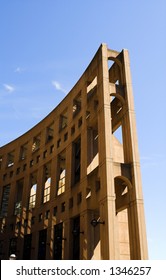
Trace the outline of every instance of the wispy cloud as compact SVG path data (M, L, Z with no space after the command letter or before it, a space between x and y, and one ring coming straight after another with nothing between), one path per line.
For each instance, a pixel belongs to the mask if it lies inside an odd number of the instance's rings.
M52 84L55 89L62 92L66 94L67 92L61 85L60 83L56 81L52 81Z
M148 167L159 166L159 165L164 163L165 161L165 157L163 153L163 155L161 154L152 154L150 155L144 156L144 155L140 157L141 165L143 167Z
M3 84L5 90L10 93L14 91L15 90L14 86L7 84Z
M21 73L26 69L19 67L18 67L13 71L16 73Z

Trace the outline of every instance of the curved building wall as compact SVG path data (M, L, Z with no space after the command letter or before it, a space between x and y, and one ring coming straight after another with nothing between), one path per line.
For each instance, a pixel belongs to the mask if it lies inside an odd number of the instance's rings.
M1 228L0 239L1 259L8 259L10 254L15 253L18 259L136 259L147 258L146 236L144 223L143 200L141 189L139 169L139 161L134 119L129 113L129 108L134 112L129 68L128 53L124 50L120 53L110 50L103 43L81 78L65 98L47 117L26 133L8 144L0 148L0 224ZM115 135L120 129L123 141ZM130 224L136 223L137 234ZM139 205L135 203L138 197L143 202ZM144 234L144 238L140 241L141 230ZM114 64L109 66L110 59ZM131 196L133 203L132 207L130 202ZM136 162L137 168L132 164Z

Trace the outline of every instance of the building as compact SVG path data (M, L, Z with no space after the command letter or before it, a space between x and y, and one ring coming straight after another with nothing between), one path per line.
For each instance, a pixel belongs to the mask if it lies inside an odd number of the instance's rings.
M128 50L123 50L119 52L108 49L106 45L102 44L86 70L73 88L60 104L44 119L34 127L19 138L0 148L0 253L2 259L8 259L11 254L16 254L18 259L79 259L84 260L99 259L148 259L147 246L141 178L134 109Z

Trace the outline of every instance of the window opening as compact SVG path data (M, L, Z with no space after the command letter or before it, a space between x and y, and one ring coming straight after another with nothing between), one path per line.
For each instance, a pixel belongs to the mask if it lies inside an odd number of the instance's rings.
M113 66L114 62L113 60L109 59L108 60L108 69L109 69Z
M30 166L31 168L34 164L34 160L31 160L30 162Z
M73 144L73 183L75 184L80 181L81 169L81 138L80 138L75 142Z
M53 210L53 212L54 218L57 214L58 208L56 205Z
M72 136L75 132L75 126L74 124L71 128L71 134Z
M46 166L45 164L44 171L44 190L43 199L43 203L45 203L49 201L50 199L50 193L51 181L51 177L50 173L51 165L49 162Z
M59 153L58 160L58 182L57 191L57 195L59 195L63 193L64 193L65 189L66 173L66 158L65 151L63 151L60 155Z
M0 217L4 217L7 216L8 206L9 199L10 189L10 185L6 185L8 186L4 186L3 189L2 200L1 204Z
M53 153L54 151L54 146L53 144L50 148L50 153Z
M68 118L67 117L67 110L65 110L60 116L60 118L59 123L60 121L59 126L59 131L60 131L66 127L67 125Z
M30 260L31 258L31 248L32 238L32 234L26 234L28 235L24 235L24 240L23 255L23 260Z
M60 223L54 226L54 259L58 260L62 260L62 248L63 232L63 223Z
M75 117L81 110L81 92L79 92L79 94L74 98L73 103L73 117Z
M21 168L19 166L16 171L17 176L20 172Z
M6 172L3 176L3 180L5 181L7 177L7 173Z
M38 259L41 260L45 260L46 256L46 250L47 234L47 229L45 229L40 231L39 232L39 237L38 252Z
M113 132L117 128L120 122L121 114L120 114L123 109L123 100L121 96L120 95L117 97L111 96L111 112L112 120Z
M35 173L31 175L31 186L29 200L29 209L31 209L35 207L36 200L37 184L37 173Z
M17 238L12 238L10 239L9 250L9 256L12 254L16 254L17 252Z
M25 171L27 167L27 164L24 164L23 167L23 171Z
M90 82L88 82L87 89L87 98L88 100L92 98L96 92L97 90L97 76Z
M14 215L17 215L21 213L22 206L22 202L23 186L24 182L22 178L21 180L17 181L16 188L16 198L15 198L16 200L14 208Z
M26 159L27 155L27 151L28 147L27 148L28 144L27 143L23 145L22 145L20 149L20 160L22 160Z
M115 130L114 135L120 144L124 143L123 142L122 133L122 128L121 124L118 128L117 130L116 128L116 132Z
M58 139L57 144L57 148L59 148L61 144L61 139Z
M82 201L82 192L79 192L77 195L77 204L80 204Z
M41 138L39 134L38 136L34 137L32 147L32 152L33 152L37 151L40 147L40 144Z
M53 124L48 127L47 128L46 142L48 142L52 140L54 135L54 133Z
M47 156L47 151L46 149L43 153L43 158L46 158Z
M61 205L61 212L64 212L65 210L65 203L64 201Z
M78 128L81 127L82 123L82 116L78 121Z
M67 141L68 137L68 133L65 133L64 136L64 141Z
M45 213L45 219L49 219L50 217L50 210L47 210Z
M10 167L14 165L14 151L9 153L8 152L7 166L8 167Z
M80 216L77 217L72 220L72 225L73 241L73 260L79 260L80 258Z
M39 163L40 157L40 156L39 154L36 158L36 163Z

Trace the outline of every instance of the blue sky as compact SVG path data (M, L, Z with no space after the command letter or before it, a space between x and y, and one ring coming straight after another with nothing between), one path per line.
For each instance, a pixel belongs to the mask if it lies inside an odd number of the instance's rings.
M137 1L129 0L53 0L0 0L0 137L0 147L19 136L32 127L47 115L64 97L68 91L72 88L87 66L102 42L106 43L112 49L120 51L124 48L128 49L130 56L138 135L146 218L149 253L149 259L166 259L166 184L165 180L166 164L166 92L165 88L166 72L166 0L141 0Z

